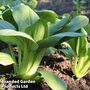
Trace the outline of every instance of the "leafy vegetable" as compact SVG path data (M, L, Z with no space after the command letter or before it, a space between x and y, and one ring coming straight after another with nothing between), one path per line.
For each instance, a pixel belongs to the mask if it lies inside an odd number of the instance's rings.
M39 16L39 17L43 19L44 17L46 21L51 21L49 22L54 23L56 21L57 15L56 13L50 10L42 10L40 11L36 11L36 12Z
M10 65L14 63L15 63L10 55L5 53L0 52L0 64L4 65L5 66Z
M41 73L42 77L44 77L44 78L48 85L50 85L50 87L54 90L66 90L67 87L65 85L64 81L63 81L55 75L52 73L48 71L43 70L39 71L37 71ZM60 83L60 81L61 81L61 82Z
M20 31L22 31L26 29L28 27L33 24L37 21L39 20L39 16L30 8L27 6L23 4L19 4L21 5L18 5L15 7L14 8L13 16L15 20L18 25ZM21 15L22 12L22 17ZM17 16L18 16L18 17L17 18Z
M90 37L90 24L88 24L85 28L85 30L88 34Z
M2 20L0 20L0 29L14 29L15 31L15 27L11 24L6 21Z
M89 43L88 42L87 37L77 37L79 38L74 38L69 41L69 43L71 47L73 50L72 52L76 53L74 55L74 59L73 64L72 67L73 65L72 70L73 72L78 79L83 77L84 76L88 73L88 70L90 66L90 59L89 55L90 51ZM81 31L82 33L87 34L85 30L82 28Z
M60 20L54 12L49 10L47 12L46 10L39 12L33 10L27 5L21 3L10 9L10 15L9 14L7 15L5 14L9 11L6 11L6 13L2 14L2 20L0 20L0 39L8 44L10 52L11 52L11 56L9 56L8 56L10 59L10 61L9 60L5 58L5 60L3 63L2 59L0 60L1 64L6 63L6 65L13 64L14 66L14 74L18 77L22 78L23 79L36 79L38 75L40 78L43 77L50 87L55 90L61 90L62 87L62 90L66 90L66 86L63 81L56 76L51 73L47 71L37 71L37 70L42 59L47 49L48 48L52 47L59 43L66 41L74 37L83 36L85 36L86 35L81 33L75 32L80 30L80 28L85 27L88 23L88 18L82 15L78 16L73 19L72 20L67 17L61 20ZM13 46L11 45L15 45L16 46L18 50L17 55L16 54L13 50ZM6 16L8 18L11 16L9 15L13 16L11 17L11 21L7 19L6 20ZM65 29L69 31L65 33ZM53 84L51 83L51 79L53 80ZM54 83L56 87L52 87ZM50 73L50 77L46 77L49 75ZM8 63L7 64L7 60L9 62L11 63ZM12 62L11 61L14 61L14 63ZM80 25L77 24L81 23L80 24ZM11 59L10 57L11 57L13 58ZM39 74L36 73L40 72L39 73ZM41 76L39 75L40 73L41 75ZM46 19L44 18L47 17ZM60 31L62 30L63 32ZM48 24L49 22L49 26ZM3 56L2 58L4 58ZM53 20L55 21L52 21ZM82 22L83 21L85 22Z

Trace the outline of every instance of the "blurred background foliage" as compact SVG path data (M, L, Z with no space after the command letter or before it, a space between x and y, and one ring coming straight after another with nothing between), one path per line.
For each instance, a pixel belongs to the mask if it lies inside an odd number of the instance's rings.
M42 9L47 9L54 10L57 14L61 15L65 13L69 13L76 10L77 9L76 6L78 1L78 7L80 10L81 14L84 14L90 18L90 0L38 0L38 4L37 9L41 10Z
M71 13L73 11L77 10L78 7L78 11L79 10L81 14L84 14L90 18L90 0L0 0L0 5L3 6L1 5L10 6L8 7L14 6L21 2L28 4L31 8L35 8L39 10L45 9L49 9L55 11L57 14L62 15L66 13Z

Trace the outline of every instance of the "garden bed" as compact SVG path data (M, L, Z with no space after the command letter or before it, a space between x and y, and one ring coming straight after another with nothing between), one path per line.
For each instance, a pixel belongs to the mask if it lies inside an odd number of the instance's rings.
M52 72L56 74L56 75L64 80L67 86L67 90L90 90L90 72L85 76L79 80L76 79L72 72L71 67L70 61L68 60L67 59L64 55L57 53L47 56L44 57L39 68L40 69L47 70ZM53 90L51 89L50 89L48 85L45 83L29 83L28 86L28 88L21 88L21 90L33 90L31 89L36 90ZM0 72L2 70L3 72L1 73L6 73L11 72L12 68L11 64L9 67L5 67L1 66L0 68ZM11 80L18 80L20 79L10 78L10 77L6 75L6 79L7 81L9 80L13 81ZM11 88L14 86L12 84L12 87L10 86L9 89L6 90L20 90L20 88L14 89L15 88ZM17 84L15 85L21 85L19 84L21 83Z
M67 90L90 90L90 72L84 77L79 80L76 79L73 74L71 70L71 65L69 60L66 60L66 58L64 56L57 53L55 54L54 54L44 58L43 66L41 65L43 69L45 69L55 73L56 74L61 78L64 79L65 83L66 81L67 86Z

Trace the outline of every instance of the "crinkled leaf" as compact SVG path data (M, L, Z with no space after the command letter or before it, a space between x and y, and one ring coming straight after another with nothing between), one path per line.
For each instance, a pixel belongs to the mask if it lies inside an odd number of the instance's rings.
M9 29L2 29L4 30L0 30L0 40L1 40L8 43L15 44L19 44L22 48L24 44L27 40L28 43L30 43L30 49L32 50L37 48L38 46L32 38L32 36L31 38L28 34L21 32ZM25 41L25 42L24 43L24 41Z
M37 11L37 13L40 17L40 18L44 19L49 22L54 23L55 22L57 18L57 14L53 11L49 10L40 10L42 11Z
M1 52L0 53L0 64L5 66L10 65L14 63L15 63L11 56L8 54Z
M67 88L65 82L53 73L50 72L45 70L42 70L38 71L44 79L47 84L49 85L52 90L66 90Z
M57 32L61 29L64 27L62 26L65 26L69 20L71 18L68 17L66 17L64 18L59 21L58 21L50 27L49 32L50 30L50 35L51 35Z
M21 3L21 4L18 5L13 8L13 16L18 25L20 31L23 31L28 27L33 24L37 21L39 20L39 16L28 6Z
M84 34L71 32L64 32L66 33L62 33L51 36L47 38L42 41L39 42L40 47L48 47L53 46L61 40L63 40L63 38L66 38L67 41L67 37L73 37L84 36Z
M0 29L14 29L15 31L15 27L13 25L6 21L2 20L0 20Z

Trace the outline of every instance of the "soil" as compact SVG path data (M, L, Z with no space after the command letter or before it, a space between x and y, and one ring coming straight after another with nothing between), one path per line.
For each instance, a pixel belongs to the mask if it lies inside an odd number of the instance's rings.
M58 53L54 53L56 54L49 55L44 57L39 68L40 69L42 69L50 71L56 74L56 75L64 80L67 86L67 90L90 90L90 72L85 76L79 80L76 79L72 72L71 67L70 61L62 54ZM28 84L28 88L20 89L21 88L17 89L12 89L11 85L8 89L5 90L53 90L51 89L50 89L48 85L45 83L30 83L32 84ZM12 67L13 66L5 67L1 66L2 68L0 68L0 72L2 69L6 72L3 73L8 73ZM13 79L17 80L15 78L9 79L8 77L7 80L15 80Z
M67 59L66 58L66 57L61 54L57 53L56 54L50 55L46 57L45 56L42 63L43 63L41 66L43 69L48 70L58 75L58 77L62 78L66 83L67 85L67 90L90 90L90 72L85 76L79 80L76 79L72 72L71 67L70 61Z

